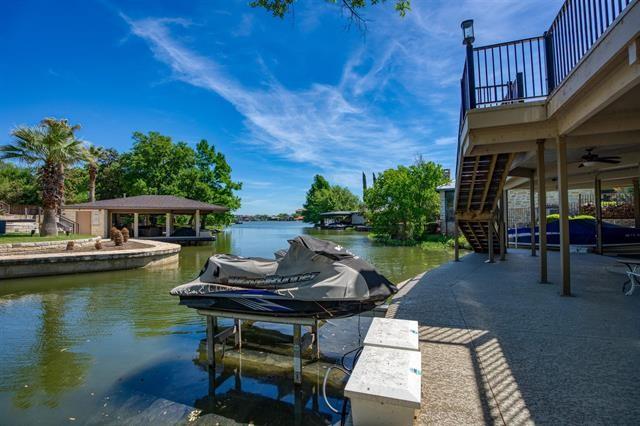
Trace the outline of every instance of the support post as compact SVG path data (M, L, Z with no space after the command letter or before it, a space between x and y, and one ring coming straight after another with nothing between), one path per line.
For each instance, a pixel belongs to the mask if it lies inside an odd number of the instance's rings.
M302 384L302 368L301 345L301 325L296 323L293 327L293 351L294 383L296 385Z
M195 233L196 237L199 237L200 235L200 210L196 209L195 214Z
M498 231L500 256L500 260L502 261L506 260L506 249L505 234L504 217L505 213L504 211L505 205L504 198L504 193L503 191L500 201L500 214L498 220Z
M242 347L242 334L241 330L242 320L238 319L234 319L235 328L234 339L235 348L237 349L241 349Z
M632 179L633 185L633 193L634 211L635 227L640 229L640 186L638 177Z
M594 185L595 206L596 226L596 253L601 254L603 253L602 245L603 241L602 224L601 186L601 181L600 177L596 174Z
M476 108L475 78L474 63L473 46L471 42L466 44L466 61L467 71L468 87L469 109L473 109Z
M535 182L534 178L536 172L532 171L529 179L530 205L530 226L531 234L530 238L531 244L531 256L536 256L536 244L535 227L536 223L535 202Z
M538 182L539 225L539 243L540 265L540 283L547 283L547 257L546 208L546 186L545 165L544 154L545 148L544 146L545 142L543 139L537 141L537 160Z
M314 324L312 327L312 332L314 337L313 344L313 353L316 361L320 359L319 336L319 329L318 320L316 319Z
M171 228L172 214L169 212L167 212L165 218L165 235L166 237L170 237L171 233Z
M493 228L494 216L494 212L492 212L488 221L488 258L486 262L487 263L494 263L495 261L495 255L493 247Z
M456 218L454 221L454 261L458 262L459 260L459 233L458 222Z
M570 249L569 216L568 186L567 163L567 154L566 139L563 137L556 137L557 161L559 212L560 246L561 276L562 287L561 294L564 296L571 296L570 273Z
M138 213L134 213L134 238L138 238L139 236L139 217Z
M505 249L505 253L508 253L509 246L508 245L508 239L509 217L509 209L508 190L503 190L504 204L503 219L504 233Z
M215 372L215 337L216 325L217 321L215 317L207 315L206 317L207 329L207 362L210 369Z

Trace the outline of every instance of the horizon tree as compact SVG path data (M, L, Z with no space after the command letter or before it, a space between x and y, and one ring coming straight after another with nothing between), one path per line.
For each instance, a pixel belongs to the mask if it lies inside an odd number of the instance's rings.
M37 126L19 126L12 130L11 134L14 139L12 143L0 146L0 159L15 159L37 168L37 175L42 194L43 219L39 235L46 236L57 236L57 211L60 207L64 199L65 169L85 159L83 141L75 137L75 132L80 129L80 125L70 125L66 119L45 118Z

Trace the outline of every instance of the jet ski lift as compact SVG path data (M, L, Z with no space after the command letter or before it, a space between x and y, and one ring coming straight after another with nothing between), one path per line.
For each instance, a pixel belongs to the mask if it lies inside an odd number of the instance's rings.
M320 352L319 348L318 319L307 317L288 317L257 315L246 313L206 310L198 309L197 313L206 317L207 327L207 362L211 371L215 371L215 344L218 343L224 346L228 338L234 335L234 347L240 350L242 346L242 320L289 324L293 326L293 358L294 384L298 385L302 384L302 352L312 345L312 360L319 360ZM234 324L218 333L218 318L226 318L233 319ZM302 326L310 327L311 331L302 335Z

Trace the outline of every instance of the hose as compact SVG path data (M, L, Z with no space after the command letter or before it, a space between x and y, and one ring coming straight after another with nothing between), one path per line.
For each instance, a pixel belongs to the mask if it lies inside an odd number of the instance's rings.
M344 369L336 365L329 367L326 372L323 380L323 384L322 388L323 396L325 402L331 411L335 413L340 413L340 410L334 408L329 402L326 393L326 385L329 374L331 370L336 369L341 371L347 375L349 377L350 373Z

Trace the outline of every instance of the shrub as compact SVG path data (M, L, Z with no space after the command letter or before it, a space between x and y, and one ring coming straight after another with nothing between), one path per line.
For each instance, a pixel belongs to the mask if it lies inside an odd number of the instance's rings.
M117 228L114 226L113 226L110 231L110 240L114 241L114 236L116 232L119 232Z
M123 239L123 242L126 243L128 242L130 236L129 231L127 227L123 227L121 231Z
M101 250L103 248L102 243L100 239L99 239L95 242L95 246L94 244L96 250Z
M72 241L68 241L66 246L66 250L69 251L75 250L74 249L75 244L73 240Z
M114 231L113 234L113 240L116 246L122 246L123 244L123 237L122 232L116 229L115 233Z
M570 215L569 220L595 220L595 217L592 216L587 214L579 214L581 215L571 216ZM559 214L552 214L547 216L547 223L551 223L551 222L559 220Z

